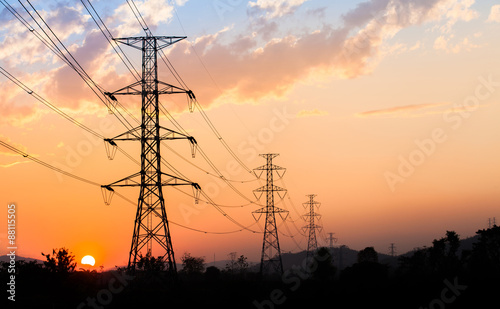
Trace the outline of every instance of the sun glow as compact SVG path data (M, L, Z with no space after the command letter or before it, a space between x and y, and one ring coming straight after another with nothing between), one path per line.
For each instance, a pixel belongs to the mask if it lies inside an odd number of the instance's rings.
M93 266L95 265L95 261L94 257L90 256L91 255L88 255L84 256L81 260L81 264L85 264Z

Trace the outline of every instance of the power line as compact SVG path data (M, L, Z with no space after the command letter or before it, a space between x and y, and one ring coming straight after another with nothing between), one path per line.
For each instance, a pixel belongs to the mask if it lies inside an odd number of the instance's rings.
M24 152L17 148L2 141L0 141L0 145L34 162L52 170L56 172L80 181L94 186L101 187L99 183L93 181L63 170L45 162L29 154ZM192 228L169 220L170 223L183 228L190 230L207 234L231 234L243 231L244 230L249 230L253 232L258 233L249 229L252 226L256 224L256 223L246 226L242 226L242 228L237 230L228 231L220 232L208 231ZM118 192L114 192L114 194L128 202L135 205L136 203L127 198Z
M0 65L0 73L27 93L32 96L40 102L48 107L52 110L72 123L83 129L93 135L101 139L104 139L104 136L91 129L85 125L68 115L52 104L39 95L15 77L2 67Z
M45 99L37 93L31 89L18 79L2 67L0 65L0 73L3 75L20 88L32 96L40 102L45 105L58 114L75 125L83 129L89 133L101 139L105 139L103 135L88 127L82 123L67 114ZM121 148L117 146L117 150L119 151L132 161L138 163L138 161L136 160Z
M113 37L109 29L101 18L96 10L92 4L90 0L87 0L88 3L93 12L93 14L87 5L86 5L84 0L81 0L81 2L84 6L87 11L92 18L99 29L108 42L112 47L115 52L136 80L140 80L140 74L135 68L131 61L122 49L120 45L113 41ZM94 16L94 13L97 17L97 20ZM105 33L104 28L106 31Z
M116 114L114 111L113 113L122 124L127 127L128 122L116 108L116 106L110 103L104 94L104 90L96 83L92 79L71 54L68 50L55 34L45 21L31 4L28 0L28 2L33 9L61 45L75 62L70 61L54 41L48 33L44 30L42 26L24 4L19 0L19 2L24 9L40 29L46 37L46 38L39 34L37 30L25 19L7 2L3 0L0 0L1 2L12 15L20 22L51 51L78 74L89 88L108 109L111 113L115 108Z
M214 171L217 175L217 176L199 167L180 155L168 146L167 147L185 161L203 171L207 174L220 178L235 192L244 199L251 203L257 204L256 201L253 201L247 197L232 184L230 180L225 177L198 144L198 150L202 156ZM252 172L236 154L232 150L222 137L206 114L200 104L195 100L194 95L190 90L186 90L189 97L194 99L195 106L198 107L203 118L207 123L212 131L230 154L241 166L249 172ZM135 4L133 0L127 0L127 2L134 15L146 34L147 36L152 36L152 32ZM160 57L177 81L182 86L186 89L189 89L186 84L170 62L162 50L159 50ZM160 103L160 109L174 124L181 131L186 132L183 134L190 135L182 127Z
M252 173L252 169L251 169L240 159L223 138L216 128L213 123L208 117L203 108L195 98L193 93L189 90L188 94L190 95L189 98L192 99L194 106L190 110L194 109L194 107L197 107L201 114L203 118L217 138L223 146L229 153L247 172ZM180 85L186 89L190 89L178 73L175 68L168 59L168 58L163 51L160 51L160 57L163 61L171 73ZM139 23L147 35L153 35L149 27L135 4L133 0L126 0L129 5ZM191 46L195 52L198 58L209 75L215 84L215 81L212 77L194 48L191 43ZM177 18L179 18L175 9L175 6L173 6ZM185 33L184 27L183 29L184 33Z
M28 159L57 172L85 183L90 184L95 186L99 186L101 185L95 182L68 172L56 167L36 158L35 157L24 152L13 146L6 143L2 141L0 141L0 145Z

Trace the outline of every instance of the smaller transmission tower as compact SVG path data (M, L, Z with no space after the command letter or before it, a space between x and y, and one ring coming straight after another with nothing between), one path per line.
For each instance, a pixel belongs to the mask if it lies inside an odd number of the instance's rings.
M390 248L389 246L390 254L393 258L396 254L396 247L394 243L391 243Z
M308 231L308 238L307 259L314 257L313 256L314 252L317 248L317 243L316 230L322 230L322 227L316 224L315 221L316 218L320 218L321 216L315 212L315 207L320 208L321 203L314 201L314 197L317 195L312 194L308 195L310 201L303 203L305 208L309 208L309 212L302 217L309 223L303 227L303 231Z
M274 171L281 178L284 174L286 169L273 164L272 161L279 154L261 154L260 156L266 159L266 164L253 170L259 178L266 172L267 184L253 191L257 199L260 199L263 193L266 192L266 206L251 213L258 222L261 215L265 213L265 224L263 241L261 257L260 270L261 275L275 272L283 275L283 268L276 221L275 214L279 214L285 221L288 211L274 206L274 193L276 192L282 200L286 194L286 189L273 185Z
M332 235L336 234L334 233L328 233L329 236L328 236L326 240L329 242L329 247L332 252L333 252L334 243L336 243L338 239Z
M494 216L492 221L492 218L488 218L488 228L490 229L495 226L496 226L496 216L495 218ZM492 223L493 222L493 225Z

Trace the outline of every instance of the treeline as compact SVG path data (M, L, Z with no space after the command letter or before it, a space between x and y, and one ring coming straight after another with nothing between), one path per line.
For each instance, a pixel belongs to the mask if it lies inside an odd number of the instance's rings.
M43 254L44 263L16 261L16 307L7 301L7 294L2 299L2 308L113 308L194 308L212 306L219 308L262 308L266 309L295 308L370 308L374 307L393 308L486 308L497 301L496 295L500 288L500 227L495 226L490 229L477 231L477 241L470 250L460 250L460 236L449 230L442 238L433 240L431 247L419 249L400 257L398 266L394 267L381 263L373 247L368 247L358 252L357 263L339 272L335 267L331 252L326 248L317 249L313 257L289 268L281 275L267 275L263 277L251 270L246 257L233 252L229 254L229 261L222 270L213 266L205 267L204 259L186 253L181 257L182 267L176 276L168 272L162 259L149 256L141 256L135 273L127 273L123 268L104 272L77 270L74 257L68 249L54 249L51 254ZM1 280L8 283L8 263L2 263Z

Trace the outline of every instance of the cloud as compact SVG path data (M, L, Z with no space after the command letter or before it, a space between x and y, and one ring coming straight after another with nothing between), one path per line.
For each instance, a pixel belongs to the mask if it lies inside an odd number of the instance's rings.
M37 101L27 93L0 74L0 113L3 117L0 117L0 125L9 124L16 126L22 126L29 122L37 120L47 113L47 110L41 109ZM30 89L35 89L45 83L49 78L42 72L38 73L26 74L21 78L24 83L30 85ZM19 73L17 70L15 73Z
M461 1L449 1L443 8L445 11L444 18L448 20L446 22L441 28L442 33L450 33L454 25L459 21L463 21L467 22L479 17L479 13L470 7L475 3L475 0L463 0Z
M147 0L143 1L133 1L140 12L146 23L149 26L150 30L154 32L160 24L168 24L173 17L174 9L169 0ZM142 32L143 31L140 27L136 17L132 11L127 1L114 10L113 16L105 22L114 28L113 36L117 37L128 37ZM177 5L183 5L186 1L175 0Z
M1 134L0 135L0 141L1 141L9 145L22 151L26 153L27 152L27 148L23 145L12 142L11 139ZM9 156L18 156L20 155L2 146L0 146L0 155Z
M253 33L238 33L232 28L225 28L218 32L179 42L165 51L179 73L205 107L231 103L239 104L260 102L269 97L283 97L299 82L306 81L313 76L318 80L334 77L339 78L354 78L371 73L384 56L410 51L410 47L396 43L389 46L388 41L405 28L430 22L452 25L458 20L467 20L476 16L470 11L471 0L389 0L374 0L361 3L342 17L342 24L336 28L326 24L321 28L277 37L280 17L294 13L306 0L256 0L249 3L250 8L262 15L251 21L265 20L260 30ZM77 23L70 23L70 28L81 33L82 40L70 46L74 56L93 79L107 90L114 91L134 81L96 27L87 17L81 17ZM43 72L45 80L34 83L43 90L40 94L57 106L76 112L96 111L104 107L76 73L64 64L57 62ZM142 31L128 5L124 2L105 21L114 36L127 36L136 34ZM135 2L152 30L160 25L169 23L172 18L173 9L168 0L147 0ZM61 12L76 14L74 10L59 5L51 15L52 22L60 29L66 19ZM0 102L0 111L10 114L20 112L17 108L10 108L12 98L0 93L5 99ZM0 44L0 59L10 59L17 56ZM160 62L160 80L172 82L172 77ZM125 98L120 102L131 109L138 110L139 100L127 102ZM37 110L30 107L19 116L34 119ZM40 42L28 40L30 53L36 54ZM460 49L472 48L470 41L460 41ZM31 38L29 30L11 39ZM449 41L436 47L455 48ZM172 112L185 110L185 106L174 106ZM29 60L19 59L18 64L24 64ZM129 47L123 47L127 54L131 54ZM177 5L183 5L184 1L177 1ZM0 90L7 90L2 83ZM15 32L14 25L8 24Z
M248 5L251 8L266 12L265 18L269 19L277 17L281 17L285 15L292 14L296 11L295 10L308 0L258 0L254 2L249 2Z
M436 39L434 43L434 49L437 50L442 50L446 52L447 53L458 53L464 50L469 51L476 48L479 48L480 46L471 42L470 42L469 38L465 38L461 41L455 44L451 44L449 41L455 37L453 35L448 38L442 35L437 38Z
M16 161L11 163L5 164L0 164L0 167L3 168L9 168L16 165L25 163L29 163L33 161Z
M367 111L356 114L357 117L367 118L370 117L386 116L397 117L401 117L420 116L428 114L433 114L437 112L433 111L427 111L423 113L419 113L415 114L415 111L427 110L438 107L442 106L449 105L448 103L430 103L428 104L418 104L402 106L399 106L387 108L375 110Z
M487 21L490 22L500 22L500 5L493 5L491 8L491 10Z
M322 111L317 109L312 109L314 110L302 110L297 113L297 117L300 118L306 117L323 116L329 115L330 114L326 111Z
M207 35L193 41L184 41L173 46L169 51L169 57L185 78L187 83L196 93L198 99L206 106L212 104L221 104L225 102L256 102L265 97L279 97L285 95L298 82L308 79L311 75L342 78L353 78L370 73L384 55L409 50L407 47L395 45L392 49L385 48L384 44L404 28L432 21L439 21L442 17L442 6L446 3L450 9L450 0L408 1L393 1L375 0L361 4L343 16L344 26L336 28L326 25L322 28L300 35L288 35L283 37L270 39L263 45L261 34L231 37L230 31L221 34ZM194 57L193 48L200 57L210 73L210 77L217 82L216 86L207 82L207 74L200 74L199 60Z

